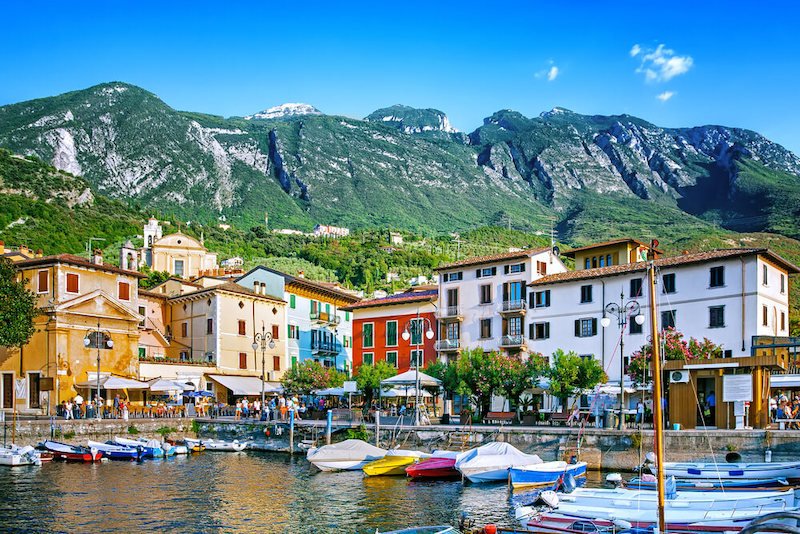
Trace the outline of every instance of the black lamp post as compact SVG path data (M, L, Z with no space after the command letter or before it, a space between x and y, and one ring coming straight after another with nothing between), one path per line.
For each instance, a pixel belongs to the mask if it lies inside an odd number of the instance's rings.
M256 354L260 347L262 355L262 374L261 397L261 410L264 411L265 393L265 356L267 347L274 350L275 344L272 334L266 331L264 323L262 322L262 332L256 332L254 336L254 340L251 346Z
M609 303L605 308L605 313L616 316L618 325L622 332L620 339L620 407L618 428L621 430L625 428L624 417L624 378L625 374L624 357L624 331L630 317L632 317L638 325L643 325L645 318L640 311L640 306L637 301L632 299L624 303L624 293L620 293L620 303ZM604 329L611 325L611 319L605 315L601 320L601 324Z
M419 409L420 397L420 379L419 375L420 357L420 347L422 344L422 336L424 327L427 326L425 333L425 337L430 340L435 335L431 321L425 317L421 317L417 311L417 317L408 321L405 326L402 336L403 340L408 341L412 337L412 333L417 335L415 366L415 425L419 427L420 421L420 413Z
M98 318L96 330L90 330L86 335L84 339L84 345L88 348L94 345L97 350L96 362L97 366L96 393L96 397L95 401L97 414L97 418L101 419L101 412L99 404L100 394L100 367L101 355L100 348L112 349L114 344L109 332L100 329L100 322Z

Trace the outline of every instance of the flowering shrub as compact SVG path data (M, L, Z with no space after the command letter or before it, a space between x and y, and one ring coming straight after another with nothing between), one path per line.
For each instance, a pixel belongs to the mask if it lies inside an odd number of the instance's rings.
M297 364L285 372L281 380L282 385L287 392L308 395L314 390L342 386L346 377L344 374L332 368L325 367L317 362L308 360Z
M671 327L661 331L661 337L663 358L667 360L681 360L688 361L700 359L708 359L722 357L722 347L705 338L701 341L691 337L688 342L684 339L683 334ZM650 363L652 355L652 344L648 343L638 350L631 354L630 360L627 369L627 373L635 383L643 384L651 381Z

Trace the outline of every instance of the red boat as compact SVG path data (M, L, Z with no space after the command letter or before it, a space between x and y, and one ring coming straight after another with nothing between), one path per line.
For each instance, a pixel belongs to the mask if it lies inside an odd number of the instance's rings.
M418 479L424 478L433 479L439 479L458 478L462 475L455 468L456 456L460 453L448 451L435 451L432 457L411 465L405 469L408 476Z
M102 452L95 449L90 449L83 447L75 446L47 440L43 444L46 449L53 454L54 459L62 460L70 462L83 462L87 463L98 462L102 457Z

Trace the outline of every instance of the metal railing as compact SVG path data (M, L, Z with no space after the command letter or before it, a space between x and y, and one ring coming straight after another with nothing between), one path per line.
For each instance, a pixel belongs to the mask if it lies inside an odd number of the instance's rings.
M521 335L506 335L502 336L501 341L501 346L506 347L516 347L524 345L524 336L520 334Z
M460 316L460 311L459 306L447 306L440 309L439 316L441 318L454 318Z
M443 351L457 350L460 346L460 339L443 339L436 341L435 346L436 350Z
M334 314L328 312L320 311L310 311L310 320L320 323L333 325L337 325L341 322L341 318Z
M526 310L527 306L525 300L519 299L514 300L507 300L503 301L501 311L504 312L522 312Z

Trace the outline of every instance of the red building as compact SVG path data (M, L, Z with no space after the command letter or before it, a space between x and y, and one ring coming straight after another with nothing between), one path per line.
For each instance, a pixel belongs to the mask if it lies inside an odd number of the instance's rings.
M386 361L397 368L401 372L413 367L416 357L420 358L421 368L437 359L435 346L437 327L435 315L435 307L438 297L436 286L420 286L401 293L377 299L364 300L341 309L353 313L353 369L357 370L363 363L373 364L379 361ZM434 335L429 339L427 333L430 328ZM404 339L404 332L408 332L408 340Z

